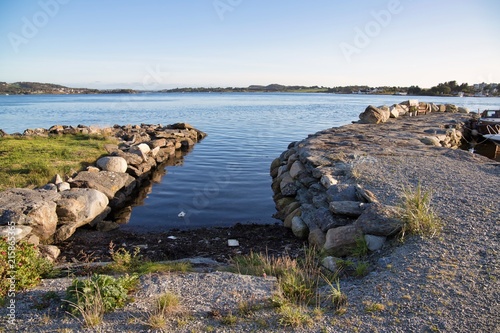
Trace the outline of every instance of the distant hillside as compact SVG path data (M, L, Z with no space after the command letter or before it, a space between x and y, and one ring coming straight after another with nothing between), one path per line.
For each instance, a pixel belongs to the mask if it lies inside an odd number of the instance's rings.
M279 84L259 85L251 85L247 87L189 87L159 90L155 92L164 93L172 93L209 92L218 93L241 92L277 92L300 93L323 93L346 94L367 94L390 95L408 95L445 96L500 96L500 84L496 83L483 83L470 85L466 83L459 84L455 81L449 81L437 85L428 89L421 88L417 86L405 87L388 86L372 87L365 85L357 85L330 87L308 86L288 86ZM18 82L12 83L0 82L0 95L39 94L132 94L146 92L132 89L117 89L103 90L83 88L71 88L56 84L32 82Z
M60 85L47 83L31 82L17 82L9 84L5 82L0 82L0 94L18 95L21 94L84 94L99 93L99 91L95 89L79 88L71 88Z
M9 84L5 82L0 82L0 95L17 95L26 94L24 95L33 94L107 94L111 93L116 94L122 93L124 94L137 93L137 91L130 89L120 89L102 90L83 88L73 88L55 84L34 82L17 82Z

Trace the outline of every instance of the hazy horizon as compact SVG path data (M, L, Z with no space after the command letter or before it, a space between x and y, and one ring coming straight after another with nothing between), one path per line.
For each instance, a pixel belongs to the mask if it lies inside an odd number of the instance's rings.
M192 2L153 0L141 3L129 1L26 0L0 3L0 81L12 82L25 81L53 83L67 86L103 89L122 88L149 90L183 87L242 87L273 84L334 87L349 85L430 87L446 81L455 80L460 83L500 82L500 67L496 58L500 51L498 36L500 32L500 3L492 0L474 1L423 1L399 0L345 2L321 0L311 3L281 0L270 3L260 0L203 0Z

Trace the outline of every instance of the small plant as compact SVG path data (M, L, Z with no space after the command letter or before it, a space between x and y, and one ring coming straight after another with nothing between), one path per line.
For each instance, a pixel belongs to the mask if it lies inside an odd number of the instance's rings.
M305 326L309 326L313 324L313 320L307 312L305 308L299 306L291 303L286 303L278 308L278 313L280 317L277 322L282 326L287 327L291 327L295 328Z
M140 248L136 247L132 253L124 248L115 249L113 242L110 242L109 247L109 252L113 261L112 263L102 269L105 272L112 272L117 273L132 272L140 274L140 275L152 273L167 272L186 272L190 271L192 267L189 262L157 263L148 261L144 261L140 253Z
M340 287L340 283L338 279L337 278L335 287L326 277L324 279L327 283L330 288L329 291L329 297L331 300L333 306L337 309L341 308L343 306L347 303L347 298L345 294L341 292Z
M7 295L9 291L13 291L12 288L16 290L24 290L35 286L39 284L42 276L46 275L52 270L53 266L51 262L41 257L35 245L29 243L23 240L19 241L15 246L9 243L7 238L0 238L0 297ZM11 284L11 280L16 282Z
M52 300L59 301L60 299L59 295L56 292L52 291L48 291L39 299L35 300L33 308L40 310L45 309L49 307Z
M74 314L83 314L83 312L95 312L96 309L100 311L109 312L124 306L128 299L128 293L135 288L138 282L138 277L135 275L130 276L128 275L118 278L106 275L94 274L91 278L81 280L75 279L70 287L68 287L66 292L67 296L66 300L70 305L70 312Z
M356 238L356 247L352 250L351 254L356 257L363 257L367 255L369 250L368 247L367 243L364 237L362 236Z
M170 292L166 292L158 298L157 303L157 310L160 311L165 314L170 313L176 312L179 310L180 304L179 297L176 295Z
M225 325L231 326L235 325L238 321L238 318L230 312L225 315L221 317L220 322Z
M363 277L367 275L368 273L369 264L367 262L361 261L362 262L358 262L355 268L355 273L354 271L355 276L359 277Z
M400 234L400 238L402 241L407 234L412 234L432 237L440 232L442 225L440 220L434 211L431 206L431 191L424 191L420 183L419 182L415 190L407 187L403 189L402 201L401 205L402 209L402 215L403 225Z
M107 267L115 272L129 272L135 269L139 266L141 262L140 250L137 246L132 254L124 248L120 248L117 250L115 250L115 246L113 242L110 242L109 247L109 252L111 257L114 262Z
M178 296L170 292L166 292L158 297L155 302L154 308L148 315L145 324L150 327L156 329L162 329L166 327L167 321L168 316L172 316L181 313L181 308L180 301ZM179 324L183 321L178 321Z
M363 302L365 306L365 311L368 312L378 312L383 311L385 310L385 306L383 304L369 301L364 301L366 302Z

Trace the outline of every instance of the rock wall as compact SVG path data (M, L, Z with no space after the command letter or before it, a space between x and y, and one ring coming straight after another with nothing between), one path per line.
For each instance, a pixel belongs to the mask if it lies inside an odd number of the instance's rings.
M363 188L357 181L358 165L369 165L370 160L383 157L388 154L408 154L423 151L434 151L443 147L455 149L461 145L462 131L461 118L466 117L467 110L453 105L437 105L410 100L390 107L386 106L379 107L369 106L360 115L360 122L319 132L299 142L291 143L286 151L273 161L270 168L270 173L273 180L272 185L277 212L275 216L283 221L285 227L291 228L296 236L307 240L311 244L334 256L344 256L349 254L363 237L371 251L382 247L387 237L395 236L401 229L401 225L399 208L381 203L373 193Z
M26 130L23 135L39 135L43 136L71 134L98 134L117 137L119 144L106 146L109 155L99 158L95 164L65 180L56 174L52 182L38 189L10 189L0 194L0 236L15 235L17 241L25 239L32 243L51 244L60 242L70 237L78 227L89 224L99 229L110 230L119 226L115 221L105 221L111 212L115 212L125 207L135 196L157 168L163 168L166 163L172 163L207 135L184 122L166 126L145 124L121 126L116 125L110 128L99 129L79 125L75 127L56 125L47 130L43 129Z

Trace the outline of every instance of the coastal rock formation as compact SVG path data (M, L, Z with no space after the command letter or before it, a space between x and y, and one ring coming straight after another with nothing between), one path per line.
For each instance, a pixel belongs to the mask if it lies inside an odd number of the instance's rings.
M446 148L457 149L462 143L462 124L468 116L458 113L459 108L453 105L438 105L411 100L392 106L375 107L370 105L360 115L359 123L321 131L299 142L294 142L277 158L271 164L270 173L273 179L272 187L277 211L275 217L283 220L285 226L290 228L298 238L307 238L310 244L322 249L327 253L337 256L348 255L363 237L371 251L381 248L387 238L396 235L402 228L401 213L397 207L379 202L373 193L361 186L360 178L370 178L370 165L386 155L400 154L408 156L415 153L432 155L447 152Z
M55 176L52 182L39 189L10 189L0 194L0 233L5 232L13 224L16 228L16 240L26 239L33 243L49 244L62 241L70 237L78 227L89 224L101 230L109 230L120 226L112 221L104 221L111 212L120 210L126 206L149 180L156 168L163 168L166 163L175 164L176 158L182 157L182 151L186 152L197 142L207 135L186 123L178 123L171 125L115 125L110 128L97 128L80 125L76 127L59 125L55 125L48 129L28 129L24 131L24 136L36 136L89 134L117 137L118 144L105 146L110 155L98 159L95 166L91 166L65 181L59 176ZM59 252L51 247L46 247L47 256L53 260ZM120 215L120 221L126 221L128 217Z

